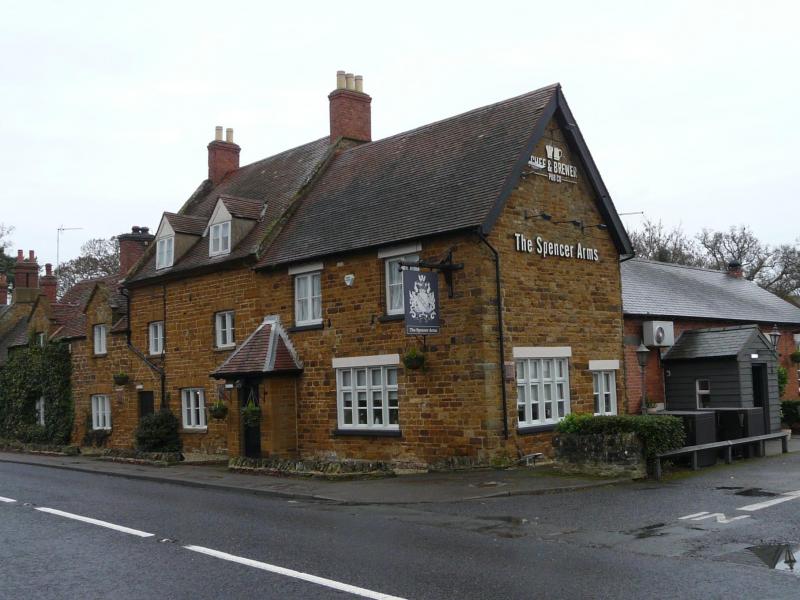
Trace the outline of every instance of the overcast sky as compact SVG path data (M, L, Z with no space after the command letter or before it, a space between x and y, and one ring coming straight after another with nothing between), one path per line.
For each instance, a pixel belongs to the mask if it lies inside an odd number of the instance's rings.
M15 227L13 248L35 249L42 262L55 262L57 227L83 227L62 234L61 261L75 257L84 241L129 231L132 224L156 227L162 211L176 211L207 174L207 149L215 124L234 128L243 165L328 134L328 93L334 88L337 68L364 75L366 92L371 93L374 140L559 81L619 212L639 211L670 226L680 224L689 232L745 223L768 243L790 243L798 238L798 175L797 160L800 39L795 2L459 2L209 2L53 2L0 0L0 172L4 185L0 222ZM627 227L637 227L642 217L625 217Z

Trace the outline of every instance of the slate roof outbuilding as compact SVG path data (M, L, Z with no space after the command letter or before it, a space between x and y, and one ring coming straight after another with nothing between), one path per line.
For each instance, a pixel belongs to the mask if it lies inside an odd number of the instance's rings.
M761 335L757 325L753 325L722 328L710 328L685 331L665 355L662 360L666 361L675 360L686 360L702 358L716 358L736 356L748 347L753 338Z
M639 259L634 259L621 263L623 302L623 310L626 315L634 315L658 317L690 318L765 323L800 324L800 308L778 297L749 280L730 276L726 272Z

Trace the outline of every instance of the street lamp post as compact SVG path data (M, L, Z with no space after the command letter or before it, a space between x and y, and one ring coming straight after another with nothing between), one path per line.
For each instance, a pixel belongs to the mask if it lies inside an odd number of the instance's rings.
M647 413L646 400L646 395L645 372L650 350L642 342L636 350L637 359L641 372L641 412L643 415Z

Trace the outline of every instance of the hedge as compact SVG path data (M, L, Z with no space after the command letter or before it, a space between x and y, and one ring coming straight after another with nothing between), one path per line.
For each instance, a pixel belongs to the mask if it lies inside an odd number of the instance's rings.
M790 426L795 424L800 423L800 400L790 400L781 402L782 422Z
M136 448L142 452L179 452L183 449L179 433L179 422L176 416L166 408L142 418L135 432Z
M610 435L622 433L636 433L644 445L647 457L651 457L667 451L682 447L685 441L685 434L682 420L678 417L666 415L639 415L597 416L589 414L570 414L557 424L555 431L559 433L583 435L600 434Z

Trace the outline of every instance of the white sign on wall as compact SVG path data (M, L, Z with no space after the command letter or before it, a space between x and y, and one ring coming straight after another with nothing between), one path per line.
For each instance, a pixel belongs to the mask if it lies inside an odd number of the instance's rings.
M562 161L563 155L563 150L552 144L545 145L546 156L541 156L531 155L528 164L535 174L546 177L551 181L557 183L577 183L578 172L576 167L572 165Z
M515 247L517 252L535 253L545 258L552 256L557 257L585 260L595 262L599 261L599 254L597 249L591 247L583 246L580 242L573 245L545 240L539 235L534 239L526 237L523 233L514 233Z

